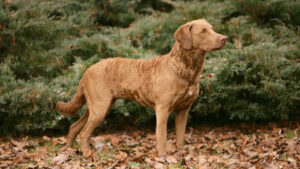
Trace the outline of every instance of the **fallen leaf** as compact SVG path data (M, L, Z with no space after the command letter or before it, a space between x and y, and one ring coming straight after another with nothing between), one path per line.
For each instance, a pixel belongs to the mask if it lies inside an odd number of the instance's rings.
M66 140L65 137L60 137L52 139L52 146L56 146L58 144L66 144Z
M135 151L135 154L132 159L134 161L139 161L145 154L146 153L137 151L136 153Z
M188 154L188 155L184 157L185 161L188 161L192 159L193 158L193 154Z
M297 163L295 159L290 157L286 160L288 160L288 162L290 162L294 168L297 168Z
M148 158L145 158L144 161L151 167L153 167L155 163L155 162Z
M8 168L13 165L13 162L8 160L4 161L0 161L0 168Z
M167 169L167 166L159 162L155 162L154 167L156 169Z
M28 169L34 169L38 168L38 165L37 165L30 164L26 166L27 168Z
M176 158L172 156L168 156L167 155L166 160L169 164L176 163L178 162Z
M126 145L133 147L139 144L139 142L137 141L129 141L131 142L127 142Z
M200 166L201 166L205 164L206 162L207 164L207 161L204 156L200 155L198 158L199 162L198 161L199 165Z
M161 162L162 163L166 162L166 158L164 157L155 157L155 161L157 162Z
M23 138L20 142L19 142L15 140L12 139L10 140L12 144L18 148L18 150L23 151L23 148L28 145L28 141L27 143L28 137Z
M105 145L107 145L101 142L97 142L99 143L96 143L94 147L96 148L94 149L101 151L106 151L104 150L103 150Z
M52 169L63 169L59 166L58 165L54 166L49 167Z
M155 140L156 137L155 134L150 133L152 134L147 134L146 138L148 141L153 140Z
M215 132L212 131L208 133L205 135L205 139L206 138L209 140L215 140L216 136Z
M47 136L43 136L42 139L46 141L50 141L50 138Z
M127 153L123 152L124 151L119 151L119 152L116 156L115 154L115 159L121 161L121 162L125 160L127 157L128 156Z
M61 154L57 156L52 159L52 163L55 165L59 165L63 163L67 160L68 160L69 155L63 154Z
M23 163L27 161L28 157L25 152L21 151L19 152L17 152L16 156L13 161L14 165L18 164L19 163Z
M117 161L108 168L106 169L112 169L120 162L118 161Z
M35 159L39 160L38 161L43 159L44 158L48 155L48 147L44 146L45 147L41 147L37 148L36 152L34 153Z
M111 136L110 138L111 142L111 144L115 147L118 145L121 140L119 137L115 136Z
M259 156L259 153L257 152L250 151L245 153L249 156L249 159L252 159Z

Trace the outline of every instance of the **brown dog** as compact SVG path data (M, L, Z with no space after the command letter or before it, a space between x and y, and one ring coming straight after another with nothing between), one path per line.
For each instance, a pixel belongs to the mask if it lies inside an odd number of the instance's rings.
M134 100L144 106L155 109L156 113L156 132L157 150L159 155L165 155L167 152L166 146L167 140L167 119L171 112L176 112L175 120L176 130L176 144L178 148L183 147L184 143L184 137L188 114L189 109L197 97L199 89L199 79L206 52L222 48L226 42L226 37L215 32L210 24L204 20L200 19L189 22L179 27L174 36L176 41L172 49L168 54L148 60L140 60L120 58L114 58L103 60L88 68L81 79L76 93L73 99L66 103L62 102L58 102L56 107L58 111L65 115L75 115L77 111L86 100L88 107L82 117L77 121L71 125L67 139L68 146L72 146L75 137L80 131L81 146L84 157L89 157L92 152L89 146L89 138L94 129L102 122L116 99L123 98Z

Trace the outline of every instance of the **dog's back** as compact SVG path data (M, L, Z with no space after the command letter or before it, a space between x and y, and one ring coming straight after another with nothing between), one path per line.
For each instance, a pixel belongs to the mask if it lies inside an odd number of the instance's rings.
M91 66L86 72L84 76L87 78L91 77L93 81L97 81L97 83L100 83L111 90L113 97L117 98L121 98L132 99L144 106L148 107L153 108L154 104L152 91L154 82L153 81L155 74L159 70L160 62L160 58L155 58L147 60L134 59L120 58L110 58L101 61L96 64Z

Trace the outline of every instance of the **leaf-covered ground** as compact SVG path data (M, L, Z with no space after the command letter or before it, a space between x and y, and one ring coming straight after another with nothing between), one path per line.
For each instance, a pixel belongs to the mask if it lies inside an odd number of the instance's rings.
M84 159L79 148L81 140L77 139L73 149L66 147L64 137L53 137L45 136L32 138L28 136L17 138L1 138L0 151L0 168L7 168L95 168L189 168L252 168L250 169L269 168L275 169L278 168L299 168L300 164L300 122L279 122L281 123L251 124L241 124L216 126L204 125L198 126L193 128L189 127L186 133L186 144L184 149L176 150L175 145L175 134L173 130L168 132L168 148L170 153L165 157L157 157L155 150L155 135L153 130L146 130L129 129L125 131L109 132L109 134L103 133L99 133L91 138L91 144L95 152L90 159Z

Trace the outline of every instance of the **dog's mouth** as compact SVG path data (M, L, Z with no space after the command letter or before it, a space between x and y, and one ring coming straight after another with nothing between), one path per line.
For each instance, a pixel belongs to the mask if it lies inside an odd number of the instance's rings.
M210 51L220 50L221 49L226 45L226 41L225 41L221 43L219 47L214 48Z
M210 51L214 51L222 49L225 45L217 48L215 48Z
M210 48L206 50L207 52L214 51L222 49L225 45L222 45L222 46L214 48Z

